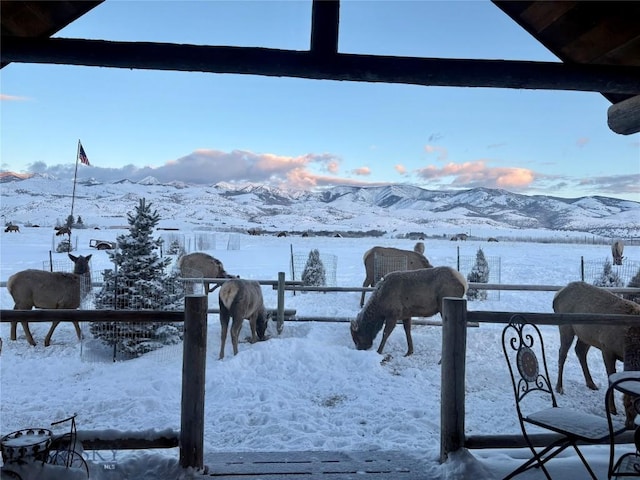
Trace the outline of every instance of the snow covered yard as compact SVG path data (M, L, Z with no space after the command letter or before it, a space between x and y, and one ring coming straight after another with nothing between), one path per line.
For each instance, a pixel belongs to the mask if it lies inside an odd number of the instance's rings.
M406 342L401 328L391 335L383 358L375 352L381 335L370 351L355 351L347 323L287 322L280 336L270 324L269 340L252 345L243 341L238 355L217 360L221 331L217 315L209 315L206 397L205 455L229 452L398 450L420 457L429 478L500 478L522 460L526 452L509 450L460 452L444 465L439 465L441 327L413 326L415 355L405 358ZM41 346L48 324L31 326L38 346L29 347L19 326L19 341L9 342L9 324L2 323L0 329L3 345L0 361L2 403L0 407L2 434L29 427L44 427L77 411L79 430L157 431L180 428L181 346L167 347L133 360L115 363L90 361L81 355L83 344L77 341L71 324L60 324L49 348ZM364 279L362 253L375 244L413 249L414 240L299 237L280 238L242 236L239 250L225 250L223 238L208 252L223 261L227 271L248 279L275 280L279 271L288 272L291 249L300 254L314 249L337 256L337 285L359 287ZM580 258L603 261L611 255L607 246L568 244L457 242L426 239L426 255L433 265L455 265L458 246L462 255L474 256L480 246L486 255L501 257L501 283L562 285L580 278ZM519 433L509 380L501 349L501 325L484 325L468 329L466 430L468 434ZM101 470L101 460L88 452L93 479L189 478L177 465L178 450L143 452L100 452L104 460L115 461L115 471ZM2 236L0 280L23 268L41 268L50 255L51 231L27 229L19 234ZM352 292L287 294L284 304L302 316L354 318L359 310L359 293ZM551 312L552 292L503 291L485 301L469 301L469 310L539 312ZM604 414L604 390L587 390L576 358L571 350L565 369L565 394L559 397L560 403L598 414ZM79 254L93 253L92 268L94 272L111 267L106 253L87 248L92 232L77 230ZM552 378L557 372L558 328L543 327ZM600 354L592 352L588 359L595 383L603 387L607 381ZM563 461L572 478L582 478L581 467L569 452L554 468L563 469ZM602 447L589 447L587 456L602 470L608 452ZM263 286L266 307L276 306L276 291ZM4 310L14 306L5 288L0 290L0 304ZM640 259L640 247L627 247L624 254L628 260ZM217 293L209 294L209 307L217 307ZM541 478L533 471L517 478ZM246 324L241 335L243 340L249 330Z

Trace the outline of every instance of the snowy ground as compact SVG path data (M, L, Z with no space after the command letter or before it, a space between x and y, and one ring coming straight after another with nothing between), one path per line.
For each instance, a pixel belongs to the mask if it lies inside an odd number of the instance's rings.
M269 341L256 344L241 343L239 355L233 357L228 339L226 358L219 362L220 328L216 314L209 316L206 396L205 453L251 451L342 450L399 450L419 456L425 465L425 478L501 478L521 461L526 452L510 450L460 452L444 465L438 463L440 443L440 383L441 327L413 326L415 355L405 358L406 344L401 327L392 334L385 348L386 362L375 352L381 336L377 337L372 351L356 351L346 323L287 322L280 336L271 325ZM128 362L99 362L81 356L82 343L78 342L71 324L60 324L49 348L41 345L49 325L36 323L31 327L38 346L29 347L20 327L18 342L9 341L9 324L2 323L0 432L4 434L29 427L46 427L53 421L77 412L79 430L155 431L180 428L182 348L170 347ZM312 249L337 256L337 285L360 286L364 278L362 254L374 244L412 249L415 241L383 239L239 237L239 250L227 250L228 238L220 233L210 253L222 260L227 270L244 278L275 281L280 270L288 273L290 253L306 254ZM606 246L566 244L459 242L427 239L425 252L432 264L456 266L457 247L461 255L474 256L479 246L487 256L500 257L501 283L561 285L580 278L580 259L604 261L611 254ZM466 434L520 433L500 341L501 325L484 325L468 330ZM88 454L94 479L173 479L190 476L177 467L178 450ZM27 268L43 268L53 244L51 229L24 228L20 234L2 234L0 280L5 281L12 273ZM296 309L298 315L353 319L359 310L359 293L351 292L291 294L286 293L286 309ZM552 292L493 291L486 302L469 302L469 310L551 312ZM604 390L587 390L576 357L571 351L565 369L565 395L558 397L562 405L604 415ZM93 272L111 267L106 252L87 248L97 232L76 230L79 248L75 253L92 254ZM558 341L557 327L543 327L552 376L556 377ZM551 469L561 475L569 471L571 478L587 478L574 456L569 453ZM603 387L607 381L600 355L594 351L588 356L594 381ZM606 447L586 449L601 476L606 476ZM266 307L276 307L276 292L263 286ZM626 261L640 260L640 247L625 247ZM14 306L4 287L0 291L0 305L4 310ZM101 461L116 461L116 472L101 470ZM98 237L113 241L119 232L103 230ZM209 307L217 307L217 293L209 294ZM537 471L518 478L541 478ZM52 254L55 260L64 260L64 254ZM242 338L250 331L245 323Z

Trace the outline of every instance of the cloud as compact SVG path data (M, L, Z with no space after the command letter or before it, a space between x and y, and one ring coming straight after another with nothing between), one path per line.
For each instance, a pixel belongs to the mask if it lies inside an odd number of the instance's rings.
M25 97L8 95L4 94L0 94L0 101L27 101L31 99L27 97Z
M590 193L594 191L605 196L612 195L631 194L640 195L640 174L628 174L626 175L617 175L603 176L583 178L578 180L578 187L588 187Z
M356 169L352 170L352 173L359 176L367 176L371 174L371 170L369 167L363 166L365 167L360 167Z
M401 164L398 164L394 166L394 168L398 173L402 175L406 175L407 173L406 167L405 166Z
M448 157L448 153L447 149L443 147L430 145L425 145L424 149L427 154L438 153L437 159L441 161L445 161Z
M469 188L481 187L520 190L531 185L536 179L537 175L532 170L516 167L488 167L484 160L459 164L449 163L442 167L436 167L431 165L416 171L417 175L422 179L427 181L449 179L448 185Z
M577 147L580 148L584 147L585 146L589 143L590 139L586 137L580 137L576 142Z

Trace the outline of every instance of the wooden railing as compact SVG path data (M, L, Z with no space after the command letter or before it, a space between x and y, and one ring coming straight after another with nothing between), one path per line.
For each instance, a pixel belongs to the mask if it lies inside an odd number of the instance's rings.
M206 362L207 307L207 295L190 295L185 298L185 311L111 310L0 310L0 322L25 321L29 322L74 321L107 322L184 322L181 428L177 444L175 435L163 433L157 439L145 442L146 448L165 448L180 445L180 465L203 469L204 397ZM507 324L515 312L467 311L467 300L458 298L445 298L443 306L442 318L441 433L441 461L445 461L450 453L463 448L518 448L526 446L521 435L486 435L465 437L466 330L470 324L491 323ZM541 325L585 324L612 323L627 325L637 323L637 316L580 314L519 313L529 321ZM284 291L292 289L312 291L364 291L364 287L344 288L337 290L333 287L304 287L284 281L284 273L280 272L278 281L261 281L278 288L278 303L277 312L280 330L285 317ZM106 440L93 437L84 448L118 449L137 444L139 438L133 435L131 440ZM555 286L472 284L472 288L551 291L563 288ZM536 446L547 445L556 436L544 434L533 437ZM617 288L609 290L624 293L638 293L640 288ZM631 438L624 435L615 442L631 443ZM79 431L79 437L92 437L89 433Z

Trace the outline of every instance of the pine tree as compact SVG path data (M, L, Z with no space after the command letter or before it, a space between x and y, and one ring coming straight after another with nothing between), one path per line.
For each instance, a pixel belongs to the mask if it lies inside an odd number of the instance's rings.
M479 248L476 255L476 262L471 271L467 277L468 282L481 283L488 283L490 270L489 266L484 254L483 250ZM467 293L467 298L470 300L487 300L487 290L469 289Z
M308 259L302 273L301 280L303 285L308 286L326 286L326 275L325 268L322 261L321 261L319 252L316 248L310 251Z
M117 236L117 250L107 253L116 266L116 270L105 270L103 285L95 300L96 308L102 309L153 310L169 310L181 307L184 292L177 273L165 274L171 258L161 259L157 253L162 239L152 237L154 228L159 220L159 214L151 209L151 205L142 198L134 213L128 213L129 234ZM164 344L178 343L181 339L180 327L163 323L92 323L90 327L91 332L105 343L116 347L119 351L128 355L137 356L160 347Z
M596 278L593 284L596 286L605 287L622 287L624 284L617 271L613 270L611 262L609 259L606 259L603 265L603 271L600 276Z

